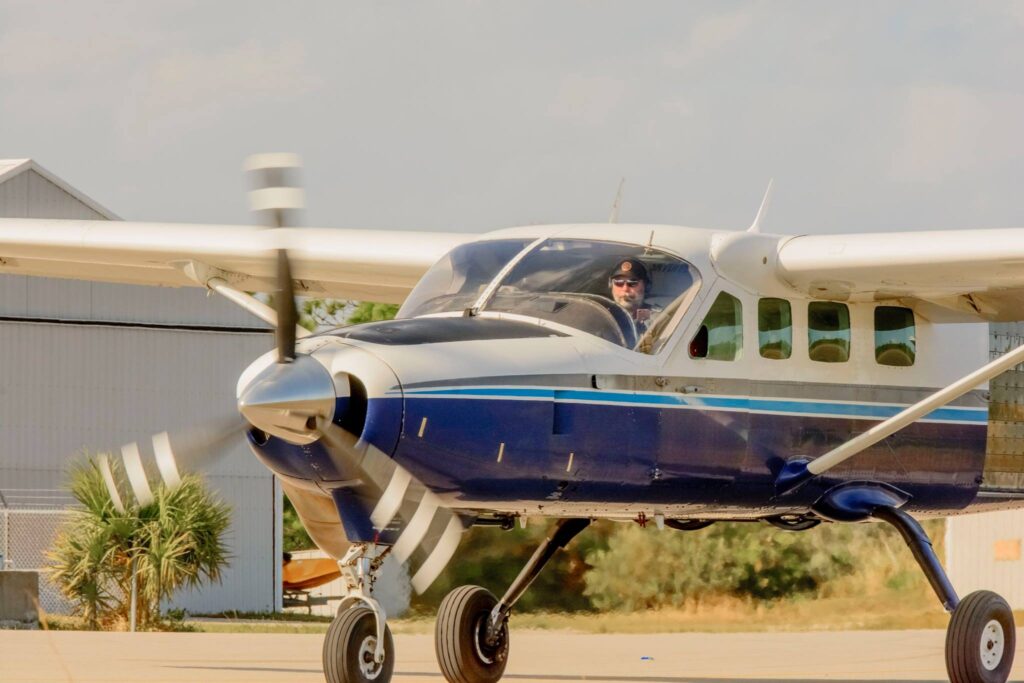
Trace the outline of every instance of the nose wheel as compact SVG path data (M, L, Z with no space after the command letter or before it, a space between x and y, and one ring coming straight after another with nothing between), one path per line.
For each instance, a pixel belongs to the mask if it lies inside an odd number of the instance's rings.
M327 683L390 683L394 666L394 645L383 608L372 596L372 590L382 563L391 547L364 543L353 543L338 564L347 594L325 637L322 657L324 673Z
M1014 619L1011 609L1002 597L990 591L978 591L970 594L961 601L953 613L947 632L946 647L946 664L951 683L1002 683L1007 680L1013 662L1015 645Z
M391 680L394 664L394 647L390 629L385 625L384 636L383 661L377 661L376 655L377 647L376 617L371 609L361 606L355 606L341 611L332 622L327 632L323 647L323 660L324 672L327 683L386 683Z

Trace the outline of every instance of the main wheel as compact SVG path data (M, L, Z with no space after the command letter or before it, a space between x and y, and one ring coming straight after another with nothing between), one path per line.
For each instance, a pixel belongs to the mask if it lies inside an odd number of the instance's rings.
M327 683L387 683L391 680L394 664L394 647L389 627L385 623L384 638L384 662L377 663L374 657L376 646L376 619L372 610L364 606L354 606L339 613L332 622L325 637L323 648L323 667Z
M498 640L494 645L488 645L485 641L488 620L497 600L493 594L480 586L462 586L451 591L443 600L439 608L435 632L435 644L438 661L443 674L449 683L496 683L502 676L506 666L509 647L507 624L502 624Z
M1002 597L990 591L976 591L965 597L954 611L948 628L945 649L947 670L951 683L1004 683L1008 678L1014 657L1015 639L1014 619L1011 609Z

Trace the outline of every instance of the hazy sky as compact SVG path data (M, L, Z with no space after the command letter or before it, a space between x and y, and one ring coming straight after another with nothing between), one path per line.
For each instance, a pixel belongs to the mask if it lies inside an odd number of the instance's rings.
M0 4L0 158L29 156L127 219L248 223L240 163L252 151L296 151L304 158L310 225L480 231L524 223L605 221L620 177L627 177L621 220L733 228L749 226L768 180L775 178L774 199L763 228L784 233L833 231L1024 226L1024 2L520 2L61 2L2 0Z

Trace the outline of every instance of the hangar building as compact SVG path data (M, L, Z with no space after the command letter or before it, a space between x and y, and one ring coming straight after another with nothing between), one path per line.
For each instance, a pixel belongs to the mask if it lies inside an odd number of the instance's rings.
M196 288L174 289L4 275L0 277L0 518L1 563L10 568L41 568L52 534L71 501L63 489L69 461L78 453L115 450L123 444L234 412L235 381L249 362L274 345L266 325L238 307ZM207 475L208 482L233 509L229 539L231 563L222 583L177 596L173 605L197 613L225 610L266 611L281 608L281 492L270 472L253 458L241 437L237 445ZM31 160L0 160L0 217L118 220L117 216ZM58 612L67 607L51 586L42 583L42 608Z

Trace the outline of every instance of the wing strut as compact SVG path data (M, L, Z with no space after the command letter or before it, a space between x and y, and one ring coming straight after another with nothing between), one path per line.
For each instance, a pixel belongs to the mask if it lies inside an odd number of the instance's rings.
M197 283L217 293L272 326L276 328L278 319L277 312L270 306L251 295L232 286L226 279L227 274L196 261L187 261L181 268L187 277ZM312 332L296 324L296 334L299 339L308 336Z
M922 417L965 394L981 383L989 380L1024 361L1024 345L1021 345L957 381L910 406L894 416L881 422L865 432L813 460L802 458L793 459L786 463L776 480L776 489L779 495L791 493L813 478L822 474L916 421Z

